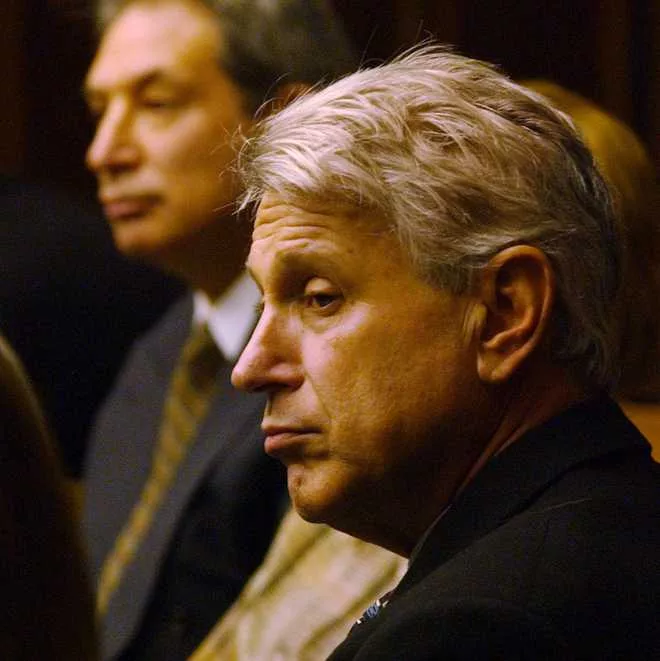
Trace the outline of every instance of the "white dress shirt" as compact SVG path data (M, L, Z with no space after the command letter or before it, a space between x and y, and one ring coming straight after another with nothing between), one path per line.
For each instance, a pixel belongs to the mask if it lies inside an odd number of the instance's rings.
M227 361L234 363L238 358L247 341L256 321L256 309L260 299L260 292L247 273L242 273L218 300L212 301L202 292L195 292L194 299L193 324L207 323L214 339Z

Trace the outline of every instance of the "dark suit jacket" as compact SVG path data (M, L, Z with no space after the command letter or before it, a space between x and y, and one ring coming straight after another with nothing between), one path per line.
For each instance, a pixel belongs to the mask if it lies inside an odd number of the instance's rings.
M660 659L660 466L651 462L648 444L614 404L606 398L573 408L530 433L493 459L434 527L413 558L409 570L388 602L373 618L354 626L347 640L331 656L332 661L358 660L435 661L477 660L648 661Z
M147 266L124 259L115 249L109 229L98 208L71 196L42 185L16 181L0 176L0 330L5 333L23 362L38 392L49 422L61 447L64 461L70 473L78 476L82 464L86 440L93 415L107 393L132 342L151 325L183 291L181 284Z
M230 385L231 365L224 366L218 375L218 392L177 475L140 548L138 557L132 562L110 604L102 632L103 659L186 659L233 601L266 552L286 503L285 470L264 453L260 426L265 398L239 392ZM85 528L95 577L138 498L149 472L170 375L189 330L192 313L192 296L178 302L155 328L135 345L109 399L104 404L93 431L86 470Z

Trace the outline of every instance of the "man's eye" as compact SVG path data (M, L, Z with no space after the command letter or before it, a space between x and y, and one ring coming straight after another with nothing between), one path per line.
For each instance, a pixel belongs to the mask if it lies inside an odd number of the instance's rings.
M143 100L143 107L154 110L158 110L170 108L173 104L169 101L153 99Z
M305 309L328 314L332 313L340 303L342 299L341 291L331 282L323 278L316 277L309 280L305 286L302 297L302 301Z
M144 108L157 111L162 110L168 110L177 106L177 100L173 98L164 96L147 96L142 98L141 103Z
M327 293L318 293L314 294L310 294L306 295L306 300L309 307L320 309L326 309L339 300L338 295Z

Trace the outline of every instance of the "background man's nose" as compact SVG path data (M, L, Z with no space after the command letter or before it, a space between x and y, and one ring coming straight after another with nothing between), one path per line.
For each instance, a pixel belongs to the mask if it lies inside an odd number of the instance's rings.
M103 170L113 170L126 168L134 165L138 157L138 147L133 137L130 124L130 118L125 111L119 109L107 111L98 123L94 137L87 151L86 158L86 163L89 169L97 173Z

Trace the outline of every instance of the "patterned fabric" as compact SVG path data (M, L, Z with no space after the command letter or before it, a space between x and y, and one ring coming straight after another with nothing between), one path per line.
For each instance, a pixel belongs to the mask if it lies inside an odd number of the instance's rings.
M97 598L97 610L102 616L106 611L108 603L126 568L133 558L148 529L154 515L170 485L194 435L197 424L204 416L213 393L218 370L223 359L206 325L199 325L194 327L184 347L173 375L164 410L164 417L155 451L150 475L126 525L118 537L114 547L106 560L100 577Z
M372 602L392 588L404 573L407 562L403 558L334 530L326 526L306 523L292 509L284 519L263 565L253 576L234 605L219 622L189 661L319 661L326 658L345 637L355 621Z
M360 618L356 621L355 626L363 623L378 616L382 610L386 607L388 603L393 590L391 590L377 600L367 608Z

